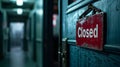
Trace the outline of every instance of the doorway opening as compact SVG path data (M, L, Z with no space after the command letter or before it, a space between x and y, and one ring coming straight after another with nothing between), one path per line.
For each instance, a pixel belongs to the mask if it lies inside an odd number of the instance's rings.
M23 44L24 34L24 23L18 22L14 23L13 21L11 24L10 22L10 48L17 47L23 48Z

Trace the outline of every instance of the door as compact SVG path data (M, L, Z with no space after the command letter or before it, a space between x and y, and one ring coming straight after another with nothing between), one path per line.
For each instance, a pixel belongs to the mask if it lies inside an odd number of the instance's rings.
M62 3L62 7L60 11L61 12L62 12L59 17L63 19L60 19L62 23L62 32L61 39L63 39L62 44L63 47L64 45L64 38L67 38L67 43L69 50L68 49L69 53L69 67L120 67L120 63L119 65L120 59L120 52L119 54L120 48L120 35L118 35L120 32L119 27L120 23L117 23L120 21L118 17L120 16L118 6L120 6L120 1L118 0L114 1L114 0L109 1L105 0L96 1L94 0L76 0L76 1L69 4L67 2L63 1ZM88 8L88 5L91 4L97 8L102 10L102 11L106 13L106 16L104 16L104 27L103 33L104 31L103 41L104 43L102 44L103 46L101 51L89 48L89 49L85 47L82 47L76 44L76 26L78 19ZM63 49L65 48L61 47L61 52L62 56L63 54L62 48ZM92 13L90 13L86 16L90 17ZM95 43L96 45L98 44L96 43ZM65 62L61 60L63 62L61 63ZM66 2L66 6L65 4ZM63 65L65 64L61 64Z

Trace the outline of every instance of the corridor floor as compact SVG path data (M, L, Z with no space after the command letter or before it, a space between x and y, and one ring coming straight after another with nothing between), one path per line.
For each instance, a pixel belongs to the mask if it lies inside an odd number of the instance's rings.
M28 58L27 54L23 51L21 47L15 47L11 48L11 50L9 54L8 53L8 57L3 60L0 61L0 67L35 67L35 63L31 60Z

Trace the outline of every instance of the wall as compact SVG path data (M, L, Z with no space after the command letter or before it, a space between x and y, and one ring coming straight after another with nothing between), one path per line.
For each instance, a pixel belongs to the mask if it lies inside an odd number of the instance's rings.
M53 56L52 51L53 47L52 42L52 35L53 37L52 31L53 33L52 26L52 4L53 2L49 0L36 0L35 3L34 9L30 16L31 21L30 24L30 29L29 29L31 32L30 37L31 41L29 41L29 50L28 55L29 53L31 59L31 56L33 61L34 59L34 63L35 61L37 67L53 67L53 58L52 54Z

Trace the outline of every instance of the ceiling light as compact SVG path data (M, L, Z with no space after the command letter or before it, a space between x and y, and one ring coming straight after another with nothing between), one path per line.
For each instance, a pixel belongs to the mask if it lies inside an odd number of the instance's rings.
M23 11L22 9L17 9L17 14L20 15L24 12Z
M22 6L23 4L23 0L17 0L16 2L17 6Z

